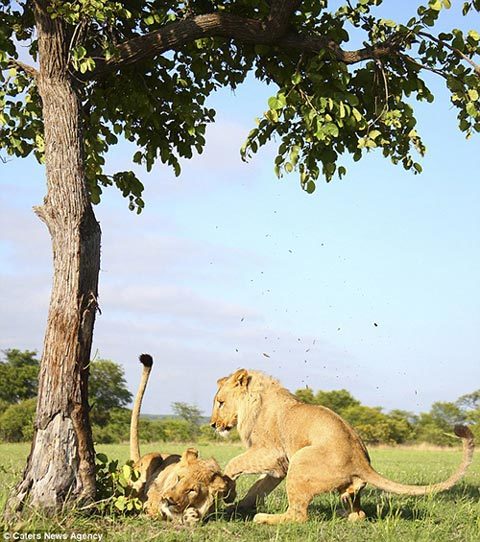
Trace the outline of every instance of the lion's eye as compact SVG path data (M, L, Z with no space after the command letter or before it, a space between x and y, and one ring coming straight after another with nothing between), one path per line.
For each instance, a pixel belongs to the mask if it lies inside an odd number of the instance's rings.
M218 408L222 408L224 404L224 401L222 401L218 400Z

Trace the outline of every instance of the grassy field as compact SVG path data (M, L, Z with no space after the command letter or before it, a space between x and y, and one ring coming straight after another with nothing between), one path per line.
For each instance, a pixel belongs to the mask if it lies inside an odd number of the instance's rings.
M369 518L365 521L351 524L335 515L339 499L334 495L323 495L316 498L310 508L310 520L304 525L289 524L271 527L254 524L250 521L216 519L194 528L174 525L149 519L145 516L105 518L85 517L74 511L69 511L59 519L50 520L39 516L25 523L9 526L8 531L12 540L19 539L19 535L35 532L68 533L68 540L79 539L83 535L101 533L103 541L151 541L158 540L168 542L280 541L291 542L351 541L406 542L422 541L437 542L480 542L480 460L477 453L467 476L457 487L446 493L425 497L405 497L385 494L374 489L367 489L363 494L363 506ZM453 450L386 449L371 449L372 463L382 474L404 483L429 483L446 479L460 461L460 451ZM28 446L24 444L0 444L0 503L3 507L8 490L19 476L28 452ZM242 450L240 445L211 444L197 446L204 457L214 455L222 465ZM278 512L287 508L283 483L268 499L266 511ZM128 458L128 445L102 445L96 450L123 461ZM142 452L157 450L169 452L183 450L187 445L161 445L142 446ZM248 486L252 479L240 479L238 486L240 495ZM78 537L70 538L72 533ZM41 540L47 539L43 534Z

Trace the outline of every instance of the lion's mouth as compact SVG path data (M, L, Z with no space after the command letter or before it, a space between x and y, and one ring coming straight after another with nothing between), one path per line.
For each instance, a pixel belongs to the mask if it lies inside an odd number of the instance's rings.
M218 427L217 426L216 431L220 436L224 437L228 436L229 432L233 429L233 426L227 426L223 427Z

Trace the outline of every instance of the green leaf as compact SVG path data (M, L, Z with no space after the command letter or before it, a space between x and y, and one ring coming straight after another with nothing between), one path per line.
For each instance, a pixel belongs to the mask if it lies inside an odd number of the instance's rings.
M436 11L440 11L442 8L442 0L430 0L428 4L431 9Z
M293 85L297 85L298 84L302 81L302 77L300 73L299 72L295 72L291 80Z
M473 101L477 101L479 98L479 94L477 90L475 89L469 89L468 91L468 95L471 100Z
M120 496L116 498L114 502L114 506L120 511L123 512L125 509L126 501L125 497L121 496Z
M478 110L474 102L468 102L466 106L466 111L468 115L474 118L476 118L478 114Z
M362 114L354 107L352 109L352 113L357 122L360 122L363 118Z
M386 26L391 28L395 28L397 27L397 23L395 21L388 19L381 19L381 22Z
M105 454L101 453L97 453L95 457L96 457L96 461L97 461L102 464L104 464L108 463L108 458Z
M480 36L479 32L478 32L474 30L470 30L468 33L468 36L472 38L475 41L480 41Z

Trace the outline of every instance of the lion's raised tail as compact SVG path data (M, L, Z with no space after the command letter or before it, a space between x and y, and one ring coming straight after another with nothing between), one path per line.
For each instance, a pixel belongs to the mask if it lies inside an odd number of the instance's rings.
M408 485L395 482L383 477L372 468L370 468L361 476L364 481L382 490L393 493L408 495L424 495L447 490L454 486L464 475L472 460L474 449L474 438L470 429L466 426L460 425L456 425L454 429L455 434L463 440L463 454L462 461L457 469L446 481L429 485L420 486L414 485Z
M139 386L134 402L132 410L130 428L130 459L136 462L140 459L140 451L138 433L138 426L141 407L142 402L153 363L153 359L151 355L147 354L140 354L139 359L143 366L142 374Z

